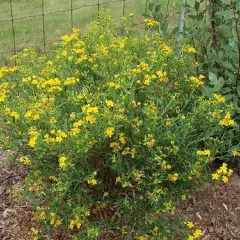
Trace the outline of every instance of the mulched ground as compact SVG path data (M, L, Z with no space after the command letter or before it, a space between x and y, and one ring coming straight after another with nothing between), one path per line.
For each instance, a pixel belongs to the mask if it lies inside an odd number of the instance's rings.
M205 190L198 193L194 199L191 199L183 204L179 210L178 208L178 213L185 217L189 221L197 222L203 231L203 235L201 240L235 240L240 239L240 176L235 173L231 176L229 184L221 184L220 186L212 185L207 186Z
M9 191L13 185L20 189L21 187L21 182L26 174L26 169L20 168L6 163L5 159L11 155L11 152L6 152L0 156L0 240L26 240L31 239L28 233L32 227L36 225L32 220L32 212L31 205L25 202L12 197L9 193Z
M197 222L203 231L203 235L201 240L240 240L240 174L234 173L231 178L229 184L221 184L220 186L210 185L206 187L204 191L198 193L195 198L187 201L178 208L177 213L179 214L189 221ZM13 185L20 189L22 185L21 183L26 173L26 169L20 168L7 163L6 162L6 156L8 156L12 153L8 152L0 156L0 240L28 240L32 238L28 235L32 227L36 227L38 225L32 219L32 210L30 205L26 202L13 198L9 192L9 190ZM54 240L65 240L69 239L67 236L55 234Z

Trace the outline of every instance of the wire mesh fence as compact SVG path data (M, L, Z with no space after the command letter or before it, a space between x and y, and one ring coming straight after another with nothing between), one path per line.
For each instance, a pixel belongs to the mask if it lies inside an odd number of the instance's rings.
M0 35L0 64L7 61L6 59L25 48L31 47L46 51L52 43L57 41L61 35L68 33L74 28L80 28L84 29L90 22L97 19L102 8L109 8L116 19L120 20L120 18L125 16L130 13L134 13L135 19L133 26L144 27L143 20L143 16L146 6L146 0L60 0L0 0L0 26L1 30Z

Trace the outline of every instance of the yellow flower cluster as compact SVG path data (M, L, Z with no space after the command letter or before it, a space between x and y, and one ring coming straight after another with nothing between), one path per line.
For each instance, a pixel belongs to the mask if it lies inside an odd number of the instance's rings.
M79 29L73 29L73 32L70 36L66 35L62 36L61 39L62 40L65 42L70 42L74 40L78 40L79 33Z
M145 19L144 21L148 27L158 26L160 23L157 21L149 19Z
M111 100L106 100L106 103L108 107L113 107L114 106L114 102Z
M224 162L221 167L217 170L217 172L212 174L212 178L213 180L217 180L221 179L224 183L227 183L229 181L229 177L230 177L233 171L232 169L228 169L227 166L226 162L225 164Z
M35 147L37 139L38 139L39 134L37 130L35 129L30 129L28 133L30 136L29 142L28 145L33 148Z
M32 240L39 240L39 232L40 234L39 230L35 229L37 228L32 227L29 233L27 234L31 236L32 236Z
M39 100L35 103L30 105L30 110L29 110L25 113L24 117L29 120L33 120L35 121L39 119L44 114L44 110L48 110L52 108L54 104L55 100L55 99L51 97L52 98L43 98Z
M228 127L234 125L234 121L231 117L231 114L229 113L227 113L224 118L225 119L222 119L219 123L220 126L224 126Z
M232 155L235 157L239 157L240 155L240 151L234 150L232 150Z
M118 89L120 88L120 84L118 83L111 82L107 82L107 86L112 87Z
M176 182L179 176L179 174L177 173L173 173L175 174L168 174L168 179L173 182Z
M68 135L68 134L61 130L57 130L53 129L49 132L54 136L52 137L51 138L49 134L45 134L44 137L44 141L49 144L51 143L53 144L60 143L65 139L67 139ZM53 120L52 118L50 121Z
M98 113L98 107L94 106L96 107L91 107L90 105L86 105L82 107L82 111L86 114L85 120L91 124L95 123L96 121L96 119L94 115L97 113Z
M136 66L137 67L133 69L132 72L135 73L147 72L151 69L149 69L149 65L148 64L144 62L140 62L140 64Z
M168 46L165 42L162 42L160 45L161 49L165 52L166 55L169 55L173 53L173 52L172 48Z
M198 150L197 153L198 156L206 156L210 157L211 153L211 151L209 150Z
M159 69L156 73L156 74L159 78L160 82L167 82L168 80L167 76L167 72L160 70Z
M97 184L97 180L95 179L90 179L87 181L89 185L96 185Z
M172 168L170 164L166 164L168 163L164 160L161 164L161 169L164 170L170 170Z
M78 228L79 230L84 222L77 217L75 218L70 220L69 228L72 229L76 226L77 230Z
M150 149L154 146L155 142L155 140L152 134L147 134L149 135L145 136L145 145Z
M50 224L53 225L55 226L53 227L57 227L61 225L62 224L62 220L53 212L50 212Z
M193 240L198 238L202 236L202 231L200 229L196 229L193 233L193 235L189 235L187 239L188 240Z
M20 157L19 161L23 163L25 165L30 165L31 161L26 157Z
M186 52L191 53L196 53L197 52L195 48L193 47L188 47L186 50Z
M0 84L0 103L5 101L7 97L8 83L4 83Z
M78 81L80 80L74 77L70 77L72 78L67 78L67 79L63 81L63 83L65 86L70 85L72 85L76 83L76 82L80 82Z
M213 103L225 103L225 97L219 94L216 94L216 93L212 95L214 100L213 99Z
M195 228L195 224L193 222L189 221L188 222L184 222L186 226L190 229L193 229L192 232L192 234L188 236L187 240L194 240L202 236L202 231L199 229L194 229Z
M115 129L113 127L109 127L105 129L105 136L112 138L111 137L113 136L114 132Z
M68 159L67 158L65 155L61 155L63 156L60 156L59 160L59 164L60 168L64 169L65 168L66 168L68 163L67 162Z
M200 75L198 78L193 76L192 76L189 78L191 86L191 87L196 88L197 88L203 85L204 83L203 78L204 80L204 76Z
M5 108L5 112L6 116L7 116L11 117L15 119L19 119L20 115L15 111L13 111L9 108Z

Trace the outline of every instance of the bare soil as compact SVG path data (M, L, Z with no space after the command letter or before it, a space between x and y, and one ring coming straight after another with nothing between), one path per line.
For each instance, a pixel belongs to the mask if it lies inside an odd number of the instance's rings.
M198 192L194 198L188 200L177 209L177 213L187 220L197 223L201 228L203 232L202 240L240 240L240 175L234 172L228 184L222 184L218 186L211 184L207 185L204 191ZM16 199L10 194L9 190L14 186L20 189L22 186L22 182L26 174L26 169L14 166L6 162L6 156L12 154L8 152L0 156L0 240L27 240L33 238L28 234L32 227L37 227L37 223L32 220L32 209L30 204L22 200ZM55 234L54 239L57 240L66 240L71 239L66 235L62 233L60 234ZM119 239L110 235L101 240L115 240Z
M178 210L178 214L179 214L189 221L197 222L203 231L202 240L236 240L240 239L240 177L236 172L231 176L229 184L222 184L218 186L211 184L206 187L204 191L198 193L195 198L189 200L184 203Z

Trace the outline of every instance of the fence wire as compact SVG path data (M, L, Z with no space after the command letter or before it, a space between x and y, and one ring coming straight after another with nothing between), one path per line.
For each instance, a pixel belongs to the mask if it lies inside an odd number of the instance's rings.
M42 48L45 53L47 46L52 44L58 40L50 41L52 42L47 42L46 31L46 16L52 15L58 13L64 13L69 12L70 16L70 24L72 30L74 27L74 13L75 11L83 8L92 7L96 7L97 11L97 14L96 19L100 18L99 17L99 13L102 7L112 3L116 3L119 4L118 10L121 14L122 17L125 17L126 13L126 1L132 1L130 0L111 0L103 2L100 1L102 0L97 0L96 3L89 4L85 4L85 1L83 5L74 7L73 0L70 0L70 8L68 9L46 12L46 7L45 7L48 0L38 0L41 1L41 13L39 14L35 14L17 17L14 16L14 7L13 0L9 0L10 14L10 19L4 20L0 20L0 23L7 23L11 24L12 42L12 50L6 51L1 51L1 48L0 50L0 54L15 54L25 48L30 48L28 47L37 48ZM16 28L15 26L16 22L21 20L34 18L38 18L41 17L42 19L42 44L38 45L27 45L19 49L17 48L16 33ZM144 26L143 22L139 23L135 23L131 24L135 27L136 26L140 26L140 25ZM143 10L142 12L144 13L146 9L144 6L143 0L142 0ZM123 34L123 28L122 30L121 28L122 32Z

